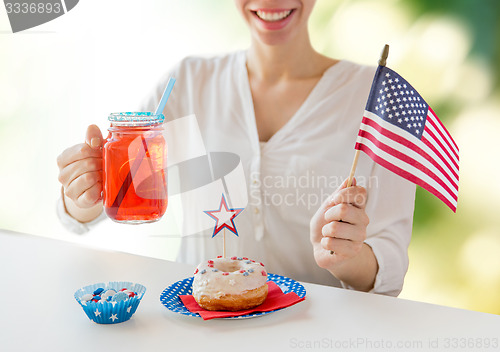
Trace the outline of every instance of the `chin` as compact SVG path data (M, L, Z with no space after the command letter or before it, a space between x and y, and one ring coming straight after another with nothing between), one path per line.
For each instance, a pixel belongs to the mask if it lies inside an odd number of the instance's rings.
M263 44L270 46L280 46L285 45L292 41L293 39L290 33L269 33L263 34L261 33L254 36L257 41Z

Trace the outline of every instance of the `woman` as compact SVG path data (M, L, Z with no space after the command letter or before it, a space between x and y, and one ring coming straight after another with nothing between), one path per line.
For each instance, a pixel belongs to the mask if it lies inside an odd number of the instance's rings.
M250 29L252 41L249 50L208 59L187 57L170 73L177 78L176 86L164 112L165 116L180 117L196 113L204 142L208 150L236 152L240 157L247 177L250 200L246 210L238 216L238 229L247 233L238 239L232 253L257 258L265 263L270 271L300 280L392 295L399 294L408 265L407 253L411 232L415 187L372 162L368 157L361 155L357 171L359 184L348 188L336 180L347 175L354 152L353 147L375 69L325 57L312 49L307 26L309 17L315 4L315 0L235 0L236 6ZM70 216L82 223L92 221L102 212L101 133L96 126L89 126L85 143L69 148L59 156L60 180L63 185L65 209ZM209 231L199 236L183 238L179 260L195 264L218 253ZM153 111L165 84L164 79L142 110Z

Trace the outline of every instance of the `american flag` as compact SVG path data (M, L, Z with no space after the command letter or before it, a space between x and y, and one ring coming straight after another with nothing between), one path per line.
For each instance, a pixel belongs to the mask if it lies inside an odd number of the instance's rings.
M379 66L375 75L361 125L356 142L355 149L363 151L377 163L404 178L424 188L439 198L455 212L457 207L459 175L459 151L458 147L447 130L430 107L415 89L397 73L384 66Z

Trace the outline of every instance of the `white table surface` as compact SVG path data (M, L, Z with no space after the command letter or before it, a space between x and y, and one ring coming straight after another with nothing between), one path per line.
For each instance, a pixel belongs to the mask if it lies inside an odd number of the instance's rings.
M159 301L160 293L172 283L192 275L194 268L187 265L128 254L94 249L60 241L0 230L0 303L0 351L119 351L299 351L303 350L370 351L499 351L500 317L494 315L304 283L307 293L306 300L294 306L260 317L241 320L213 320L207 321L170 312ZM134 316L128 321L120 324L100 325L90 321L74 298L74 292L85 285L108 281L130 281L145 284L147 291Z

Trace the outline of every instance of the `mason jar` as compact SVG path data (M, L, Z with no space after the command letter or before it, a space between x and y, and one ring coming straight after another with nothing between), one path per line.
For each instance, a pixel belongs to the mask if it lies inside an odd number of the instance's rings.
M136 224L158 221L164 214L168 206L167 183L167 147L162 133L163 129L164 116L148 112L124 112L110 114L108 118L110 123L109 132L103 148L103 198L104 210L108 217L117 222Z

